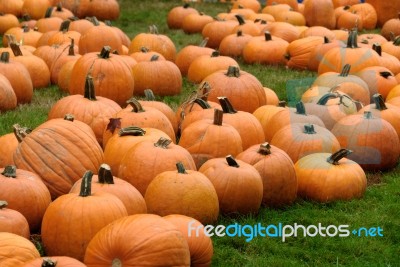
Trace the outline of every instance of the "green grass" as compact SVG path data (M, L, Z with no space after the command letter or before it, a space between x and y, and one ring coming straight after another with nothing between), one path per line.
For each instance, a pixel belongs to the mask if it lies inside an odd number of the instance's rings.
M360 227L383 227L383 237L324 237L289 237L284 243L278 238L256 237L250 242L246 242L245 238L213 237L214 251L213 266L345 266L400 266L400 192L399 167L394 170L386 173L368 174L368 187L365 195L362 199L345 202L322 204L301 200L296 201L292 206L282 209L274 209L262 208L257 216L242 216L233 218L221 216L217 224L229 225L234 223L254 225L258 223L265 225L281 223L292 225L296 223L307 226L312 224L333 225L348 224L350 230ZM132 38L140 32L146 32L149 25L155 24L159 28L159 33L168 35L174 42L178 51L186 45L199 43L202 38L200 34L187 35L180 30L169 30L166 24L167 13L171 8L181 4L181 1L154 1L120 0L122 16L112 24L121 28ZM0 114L0 135L11 132L14 123L33 128L46 120L47 114L53 103L65 95L59 91L56 85L45 89L35 90L32 104L19 106L16 110ZM246 65L239 59L241 69L255 75L264 86L274 89L280 99L291 100L295 90L303 88L316 74L308 71L287 70L283 67L272 67L260 65ZM162 98L175 109L197 87L185 79L182 95ZM214 16L220 12L225 12L229 5L216 3L198 3L191 5L204 13Z

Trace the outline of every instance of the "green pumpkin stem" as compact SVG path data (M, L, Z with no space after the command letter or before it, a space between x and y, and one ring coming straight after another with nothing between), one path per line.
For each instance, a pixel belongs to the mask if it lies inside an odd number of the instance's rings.
M271 145L267 142L260 144L260 146L257 152L260 154L265 155L270 155L271 153Z
M91 75L87 75L86 78L85 82L84 97L85 98L89 100L96 101L95 88L93 78Z
M375 104L376 108L376 109L380 110L380 111L388 109L387 108L387 107L383 98L381 94L377 93L373 95L373 100Z
M223 111L219 109L215 109L214 112L214 117L213 124L218 126L222 126L223 120L223 113L224 113Z
M44 17L45 18L50 18L52 14L53 10L53 7L48 7L46 10Z
M66 114L64 117L64 120L72 122L74 121L74 115L70 114Z
M146 133L147 132L143 129L139 127L135 126L128 126L130 127L125 127L119 130L119 136L144 136Z
M326 105L329 100L335 98L337 98L337 93L329 92L331 93L327 93L322 96L317 102L318 105Z
M358 48L357 39L357 31L355 30L353 30L349 32L349 34L347 42L347 48L349 48L353 49Z
M144 112L146 111L144 110L142 105L140 103L136 98L133 97L129 99L126 103L127 103L133 107L132 113L133 112L137 113Z
M378 43L374 43L372 47L373 50L378 53L379 56L382 56L382 48L380 44Z
M159 59L159 55L155 54L151 56L153 57L150 58L150 61L153 61L151 62L156 61Z
M201 43L197 46L202 47L206 47L207 43L208 43L209 39L210 38L206 37L200 42Z
M7 208L8 204L8 202L4 200L1 200L0 203L0 209L2 209Z
M150 89L145 89L144 92L145 97L146 101L156 101L155 95L154 94L152 90Z
M203 109L210 109L212 108L209 103L201 98L195 98L193 101L193 103L197 104Z
M70 26L71 21L69 20L65 20L61 23L59 31L61 32L65 32L64 33L68 31Z
M327 162L334 165L339 165L339 161L343 158L346 157L352 153L352 151L347 149L340 149L340 150L334 153L328 158L327 157Z
M215 50L211 53L211 57L216 57L220 56L220 52L216 50Z
M372 112L370 111L365 111L363 115L364 118L367 119L372 119L373 117Z
M144 53L148 53L150 51L149 48L143 46L140 48L140 52Z
M391 72L387 71L381 71L383 72L379 72L379 75L384 78L387 79L391 76L393 76Z
M304 133L309 134L316 134L314 127L315 126L311 124L308 124L304 125Z
M341 72L339 76L342 77L346 77L348 76L350 72L351 66L350 64L345 64L343 67Z
M58 12L62 12L63 11L62 4L63 3L59 2L58 3L56 6L56 11Z
M244 25L246 23L245 20L242 15L238 14L235 15L235 16L239 23L239 25Z
M398 37L395 37L394 41L393 39L393 44L396 46L400 46L400 36L396 36Z
M57 261L55 261L49 258L44 258L42 263L41 267L53 267L57 266Z
M232 155L228 155L227 157L226 155L226 160L229 166L232 167L239 168L240 166L237 162Z
M296 103L296 114L305 115L307 115L306 112L304 103L301 101L300 101Z
M98 173L98 182L101 184L114 184L114 181L113 176L111 171L111 167L107 164L102 163L100 167Z
M236 35L238 37L244 36L243 35L243 34L242 30L237 30Z
M7 165L6 167L5 165L3 172L1 174L6 177L11 178L16 178L17 174L16 175L17 167L14 165Z
M75 40L73 38L69 37L71 41L70 45L69 46L68 56L75 56L75 48L74 50L75 44Z
M26 136L32 132L32 130L26 127L22 127L18 124L14 124L13 127L13 131L15 136L19 143L21 143Z
M100 58L106 59L110 58L111 48L110 46L104 46L101 51L99 55Z
M9 52L6 51L1 53L0 61L3 63L9 63L9 60L10 56Z
M229 66L226 74L229 77L236 77L236 78L240 77L240 70L238 66Z
M89 170L88 171L87 170L83 176L79 196L84 197L91 196L91 183L93 175L93 172Z
M224 113L234 114L238 112L236 111L227 97L217 97Z
M177 164L176 162L176 165L178 173L183 174L187 174L186 170L182 162L178 162Z
M154 142L154 146L159 147L165 149L167 149L169 144L173 143L172 142L172 140L162 137L160 137L158 141L155 144Z

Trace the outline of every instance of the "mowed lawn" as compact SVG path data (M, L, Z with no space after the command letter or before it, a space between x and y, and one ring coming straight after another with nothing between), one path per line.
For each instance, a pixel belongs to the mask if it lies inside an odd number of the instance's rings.
M306 227L321 224L321 227L346 225L351 234L346 237L304 236L300 229L297 237L287 237L284 242L281 237L270 237L256 236L250 241L246 241L250 229L246 229L246 236L224 237L213 236L214 251L213 266L356 266L400 266L400 196L399 167L391 171L383 173L368 173L368 185L364 198L346 202L342 201L326 204L315 203L299 199L291 206L281 209L262 208L257 216L241 216L229 217L221 216L216 225L261 225L265 227L269 225L302 225ZM183 3L179 1L152 1L120 0L122 16L112 24L121 28L131 38L142 32L147 32L150 25L157 25L160 34L168 35L174 42L178 51L186 45L199 43L202 39L201 34L186 35L182 30L169 30L166 23L167 12L172 8ZM241 69L255 75L264 86L274 89L281 100L292 101L302 89L312 81L316 74L308 71L297 71L284 68L259 65L246 65L240 58ZM31 104L19 106L16 110L0 114L0 135L11 132L13 124L18 123L23 126L33 128L46 120L48 112L54 102L66 95L58 90L57 85L44 89L36 90ZM230 4L216 3L192 3L191 6L211 16L228 11ZM163 98L165 102L171 105L174 109L188 97L198 87L184 79L184 87L181 95ZM361 228L376 228L368 232Z

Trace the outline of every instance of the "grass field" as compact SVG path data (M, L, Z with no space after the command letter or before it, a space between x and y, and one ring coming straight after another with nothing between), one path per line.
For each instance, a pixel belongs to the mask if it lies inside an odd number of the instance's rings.
M284 243L280 237L263 237L259 236L247 243L246 237L213 237L214 251L213 266L361 266L400 266L400 190L399 167L388 173L368 173L368 186L365 196L359 200L321 204L300 200L296 201L292 206L278 210L262 208L257 216L250 216L230 218L221 216L217 224L228 225L234 224L253 225L260 223L264 226L271 225L292 225L296 224L305 226L322 224L322 226L337 225L347 225L350 231L364 227L381 227L383 236L366 236L362 230L360 236L351 234L347 237L303 237L300 231L298 237L288 237ZM156 24L161 34L167 34L174 42L178 51L186 45L199 43L203 37L199 34L188 35L179 30L169 30L166 24L167 13L173 7L181 4L181 1L152 1L120 0L122 14L118 21L113 22L113 26L118 26L132 38L138 33L147 31L149 25ZM16 110L0 114L0 135L10 132L14 123L33 128L46 120L47 114L53 103L65 95L60 92L55 85L45 89L36 90L31 104L19 106ZM292 95L287 95L288 89L302 81L308 82L316 74L311 72L289 70L282 67L271 67L259 65L246 65L239 59L242 69L256 76L264 86L274 89L281 100L289 100ZM207 14L214 16L220 12L227 12L229 5L219 3L193 3L191 6ZM164 98L174 109L197 87L184 79L184 87L182 95Z

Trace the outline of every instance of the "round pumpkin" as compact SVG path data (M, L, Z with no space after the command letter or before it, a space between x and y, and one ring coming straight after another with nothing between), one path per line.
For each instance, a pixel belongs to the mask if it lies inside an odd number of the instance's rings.
M8 205L7 201L0 200L0 232L6 232L13 233L19 235L28 239L30 238L30 231L28 222L24 216L19 212L15 210L8 208L7 209Z
M16 234L4 232L0 232L0 260L2 267L9 267L22 266L26 262L40 257L40 255L34 244L27 239L23 237Z
M87 266L80 261L79 261L71 257L63 256L54 256L50 257L45 257L37 258L28 262L27 262L21 267L41 267L45 266L52 267L50 266L65 267L85 267Z

